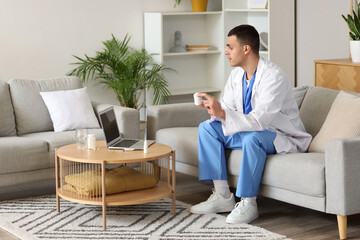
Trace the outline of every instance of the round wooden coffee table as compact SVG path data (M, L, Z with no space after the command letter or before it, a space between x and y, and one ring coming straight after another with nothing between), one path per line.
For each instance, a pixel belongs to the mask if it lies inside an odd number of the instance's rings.
M172 213L175 214L175 152L168 146L163 144L155 143L150 146L147 153L137 150L133 151L113 150L108 149L104 141L97 141L97 150L78 150L76 144L67 145L55 150L56 188L57 211L60 212L60 197L66 200L85 204L102 205L103 219L103 228L106 229L106 206L111 206L141 204L159 200L172 195ZM151 188L106 195L105 175L106 177L106 167L112 165L124 165L145 171L153 175L159 180L156 186ZM94 196L88 196L81 194L72 192L64 189L65 184L65 176L74 173L79 174L90 170L93 171L99 171L99 176L101 176L101 185L99 193ZM147 164L146 167L140 167L141 164ZM170 157L173 165L170 168Z

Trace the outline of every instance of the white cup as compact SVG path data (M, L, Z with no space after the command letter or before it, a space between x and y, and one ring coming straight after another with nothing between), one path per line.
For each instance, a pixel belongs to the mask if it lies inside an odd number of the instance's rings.
M201 105L202 103L202 97L198 97L197 94L199 93L194 93L193 98L194 96L194 104L197 105Z
M87 129L76 129L76 133L77 147L80 150L85 150L87 147Z
M96 150L96 139L95 134L88 134L87 139L87 148L91 150Z

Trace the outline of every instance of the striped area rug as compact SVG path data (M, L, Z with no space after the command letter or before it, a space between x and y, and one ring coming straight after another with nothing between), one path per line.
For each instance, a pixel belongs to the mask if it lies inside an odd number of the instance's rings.
M102 229L102 210L100 206L85 205L61 200L60 213L56 212L56 204L55 195L46 196L0 202L0 227L20 238L26 240L51 239L51 240L82 239L144 239L148 240L159 239L196 239L203 240L218 239L270 240L289 239L284 236L273 233L264 229L246 224L225 224L225 217L217 214L203 215L190 214L188 204L177 201L176 206L176 214L172 215L171 211L172 207L170 198L155 202L139 205L107 207L107 230Z

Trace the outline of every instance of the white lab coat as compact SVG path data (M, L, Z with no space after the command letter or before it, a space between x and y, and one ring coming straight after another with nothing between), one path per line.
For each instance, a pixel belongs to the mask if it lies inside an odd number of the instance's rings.
M252 92L251 104L253 109L248 115L243 114L243 90L242 85L244 70L239 67L235 68L231 73L224 89L220 103L226 115L226 120L222 122L222 128L225 136L230 135L243 131L262 131L266 129L276 132L276 137L274 141L274 145L277 153L283 153L302 152L306 151L311 141L311 135L306 132L303 124L299 116L298 107L294 98L290 81L280 68L275 64L260 56Z

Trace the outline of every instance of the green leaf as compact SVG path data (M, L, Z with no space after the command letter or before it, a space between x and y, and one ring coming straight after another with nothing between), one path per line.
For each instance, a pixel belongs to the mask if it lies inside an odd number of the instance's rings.
M145 49L136 50L128 46L130 38L127 34L122 41L118 41L112 33L111 39L103 42L104 48L100 51L96 52L95 57L89 57L86 53L84 58L73 56L79 61L71 64L77 66L68 74L78 76L83 82L96 81L113 90L116 95L120 105L127 107L138 108L144 106L139 100L146 86L148 89L152 88L154 92L154 104L159 104L166 103L170 94L164 72L175 70L168 68L161 64L153 64L153 54L146 53Z
M356 15L355 11L353 11L354 17L354 24L356 29L356 33L360 36L360 23L359 16Z
M349 14L348 15L348 26L350 30L351 31L355 34L358 34L356 29L353 17Z
M350 31L349 36L354 40L360 40L360 3L357 1L359 0L355 0L356 6L354 10L352 12L353 16L349 14L348 14L346 18L343 14L342 17L347 24L349 28Z
M181 3L181 0L175 0L174 8Z
M349 32L350 38L353 40L359 40L355 37L357 36L351 32Z

